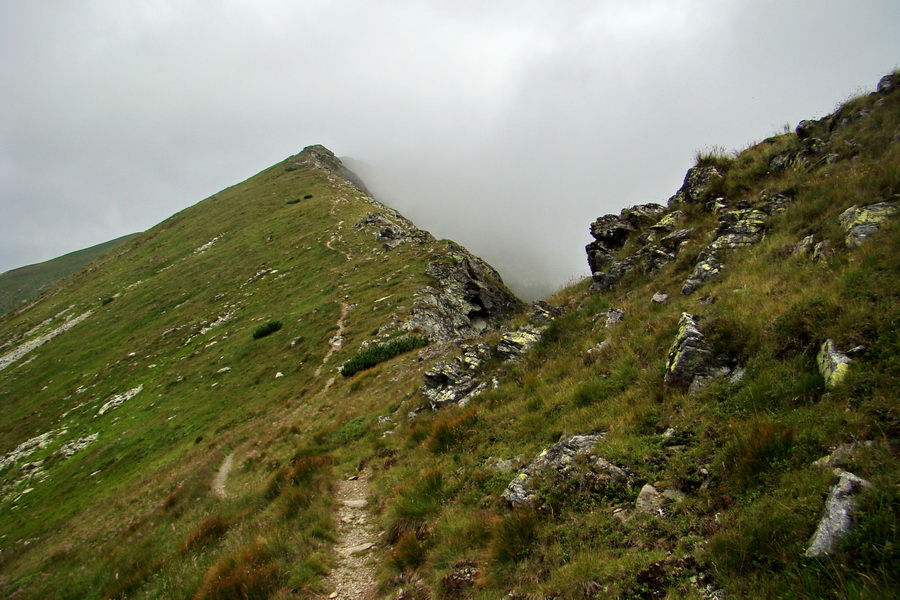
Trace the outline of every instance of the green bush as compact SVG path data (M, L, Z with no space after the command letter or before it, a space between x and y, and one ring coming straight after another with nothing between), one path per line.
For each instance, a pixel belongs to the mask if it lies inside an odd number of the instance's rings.
M253 339L259 339L267 336L281 329L283 324L279 321L270 321L265 324L258 327L254 330L253 335Z
M399 355L430 344L428 338L417 336L410 336L403 338L397 339L385 344L375 344L360 352L343 364L340 370L343 377L350 377L358 372L372 367Z

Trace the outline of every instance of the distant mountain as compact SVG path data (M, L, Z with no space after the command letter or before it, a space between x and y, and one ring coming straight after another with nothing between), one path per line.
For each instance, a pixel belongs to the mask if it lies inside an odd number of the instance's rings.
M106 252L134 238L137 234L131 234L84 249L69 253L54 259L10 270L0 275L0 315L23 305L57 282L75 273L89 263Z
M179 598L565 599L894 598L900 582L900 402L900 91L897 71L880 80L877 91L845 102L833 114L735 152L699 153L673 197L596 218L585 257L593 275L532 306L519 303L494 269L452 241L437 239L369 195L362 181L327 149L315 145L165 220L44 293L37 301L0 319L0 594L20 599Z

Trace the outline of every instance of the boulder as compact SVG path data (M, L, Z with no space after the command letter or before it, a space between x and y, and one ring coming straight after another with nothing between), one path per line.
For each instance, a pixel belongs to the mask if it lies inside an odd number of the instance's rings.
M892 73L881 78L877 84L876 91L881 94L888 94L894 91L897 86L894 80L894 74Z
M532 305L532 311L529 317L529 321L534 324L544 325L548 323L565 312L563 308L554 306L545 301L537 300Z
M591 454L597 443L604 438L606 434L576 435L566 438L544 450L520 472L515 476L500 496L514 507L529 503L534 499L535 493L532 487L536 477L552 470L563 476L570 471L577 456L588 456L592 466L608 478L609 483L615 485L626 485L628 477L624 470L599 457Z
M883 222L896 212L899 200L892 200L880 202L863 207L855 206L850 207L839 216L838 220L845 233L845 241L848 248L855 248L859 246L875 233Z
M852 361L847 355L838 351L833 340L829 339L822 344L817 355L817 362L820 374L824 377L826 388L832 388L841 382L845 377L849 369L849 365Z
M520 306L518 299L506 288L497 272L485 262L463 250L449 252L446 260L433 261L426 266L426 274L435 280L435 286L427 286L417 292L409 320L403 325L407 330L423 329L431 339L437 341L448 341L460 338L473 338L497 326L500 318Z
M817 460L813 464L814 466L825 469L842 468L846 467L855 454L861 449L871 449L875 447L875 442L870 440L837 445L830 454Z
M721 275L724 265L713 255L703 253L691 273L686 280L681 291L681 295L689 295L704 284L704 283Z
M670 207L680 203L696 203L701 201L706 193L714 182L724 175L714 166L698 167L689 168L686 174L682 186L675 195L669 199L668 204Z
M697 323L700 317L686 313L682 313L678 326L678 333L668 353L665 376L665 385L672 387L690 388L697 378L706 379L725 376L731 371L718 365L715 356L704 335L698 330Z
M806 557L822 557L832 552L837 542L851 530L853 525L853 516L856 506L855 496L863 489L872 487L869 482L847 471L838 470L838 480L832 487L826 501L824 514L821 519L805 553Z
M639 492L635 505L636 511L659 516L665 516L662 508L663 502L663 497L653 485L649 484L645 484Z
M605 328L611 328L623 319L624 315L624 311L616 309L611 309L606 313L605 322Z

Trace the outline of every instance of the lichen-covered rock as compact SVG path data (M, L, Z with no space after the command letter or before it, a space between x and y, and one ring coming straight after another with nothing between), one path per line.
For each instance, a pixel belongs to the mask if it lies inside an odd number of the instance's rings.
M730 211L719 217L719 226L716 240L708 247L708 252L713 254L724 249L731 249L754 244L761 240L766 226L767 215L761 211L753 209Z
M666 386L689 388L698 380L702 381L727 376L731 370L718 364L715 356L704 335L698 330L697 323L700 317L686 313L682 313L678 326L678 333L667 355L665 382Z
M668 202L668 206L672 206L680 203L696 203L700 201L711 186L716 180L721 178L724 175L714 166L709 166L705 167L694 167L689 169L686 174L682 186L675 195L670 198Z
M838 351L833 340L827 339L822 345L817 355L817 362L820 373L825 380L826 387L832 388L841 382L846 376L849 370L849 365L852 361L847 355Z
M610 484L623 485L627 484L628 476L624 470L591 453L598 442L604 438L605 434L577 435L568 437L541 452L537 457L515 476L501 495L510 504L515 507L528 503L534 499L535 493L533 489L534 478L551 470L563 475L569 471L576 457L582 455L588 456L591 465L609 479Z
M605 327L610 328L614 326L618 323L623 319L625 314L623 310L615 309L611 309L605 313Z
M853 525L853 513L856 507L856 501L855 496L864 488L871 488L871 483L847 471L839 471L837 481L832 487L826 501L824 514L820 521L805 553L809 557L819 557L824 556L832 552L837 542L851 530Z
M532 311L529 317L529 322L540 325L545 325L565 312L563 308L554 306L545 301L538 300L532 304Z
M855 248L859 246L875 233L883 222L896 212L899 201L893 200L876 203L864 207L854 206L850 207L839 216L838 220L845 233L845 241L848 248Z
M653 485L649 484L645 484L640 491L636 500L635 508L640 512L657 516L664 516L663 507L663 497Z
M525 327L516 331L504 333L498 343L497 352L501 359L508 360L515 358L528 351L541 339L542 331L539 329L531 327Z
M424 384L420 390L423 395L428 399L432 410L438 410L450 404L459 404L464 405L488 387L486 383L478 380L476 376L484 361L490 357L490 349L487 344L479 343L462 346L462 354L449 360L439 362L423 373Z
M659 204L645 204L624 209L617 215L606 215L598 218L591 226L590 231L595 241L587 245L585 249L588 257L588 262L592 273L599 274L614 271L610 278L617 280L634 266L626 263L616 266L618 262L615 257L614 252L622 248L632 233L657 221L665 209Z
M426 274L434 278L436 285L426 287L418 292L412 308L411 315L405 326L408 330L419 329L426 331L431 339L438 341L448 341L459 338L471 338L497 326L500 318L518 307L520 302L504 285L498 273L484 261L463 250L456 250L448 255L448 260L432 261L426 268Z
M701 257L692 272L686 280L681 291L681 295L689 295L704 284L704 283L721 275L724 266L715 256L708 254L701 254Z
M849 462L857 452L863 449L871 449L875 447L875 442L871 440L850 443L840 444L828 455L813 462L814 466L825 469L842 468L847 466Z

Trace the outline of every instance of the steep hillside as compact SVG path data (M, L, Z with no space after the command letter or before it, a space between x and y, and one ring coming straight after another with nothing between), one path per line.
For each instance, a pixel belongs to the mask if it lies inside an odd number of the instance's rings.
M735 153L700 154L673 198L597 218L586 253L593 277L529 307L520 307L491 268L451 242L436 240L366 194L362 185L325 149L315 146L161 223L24 312L0 319L0 448L9 449L1 468L0 590L14 598L243 598L552 599L894 598L900 580L898 436L900 180L900 73L881 80L878 92L851 100L829 116Z
M307 483L328 491L333 458L301 447L334 448L359 436L364 416L416 389L406 380L390 386L391 398L360 393L336 369L367 346L377 360L414 347L484 333L518 303L491 268L450 241L439 241L366 195L363 187L328 150L316 145L180 213L125 244L28 309L0 320L0 445L6 454L0 465L1 590L16 597L52 598L131 597L139 590L149 598L192 595L208 572L231 554L259 565L259 577L273 586L306 586L328 567L332 529L329 494L308 495ZM381 376L422 370L413 353L395 358Z
M476 401L400 422L386 440L373 439L367 456L389 551L380 566L382 589L404 598L893 598L898 588L900 494L898 377L900 373L900 272L900 197L900 78L896 73L879 83L879 92L849 101L824 120L802 122L795 132L769 138L739 153L702 154L669 204L642 205L599 218L590 228L596 241L587 248L593 279L561 291L549 301L564 309L529 353L501 363L507 344L502 340L474 378L494 382ZM431 370L432 375L454 371L444 362Z
M21 306L57 282L75 273L89 263L108 251L132 239L136 234L131 234L88 248L69 253L51 260L14 269L0 274L0 315Z

